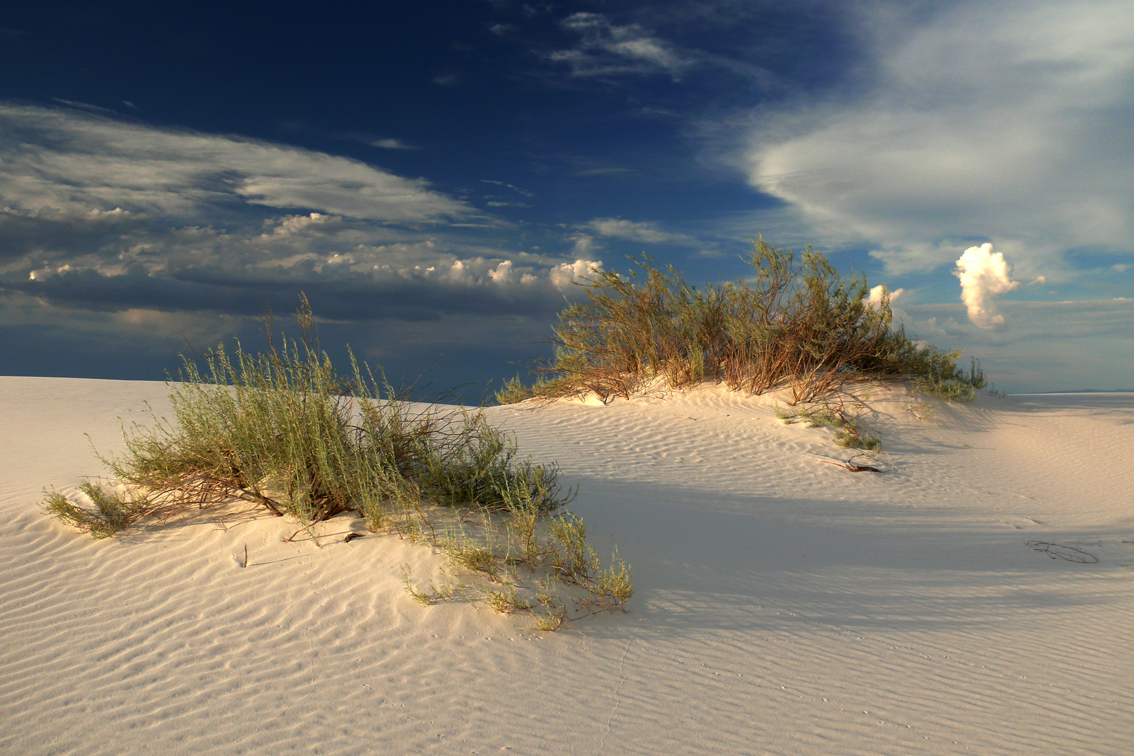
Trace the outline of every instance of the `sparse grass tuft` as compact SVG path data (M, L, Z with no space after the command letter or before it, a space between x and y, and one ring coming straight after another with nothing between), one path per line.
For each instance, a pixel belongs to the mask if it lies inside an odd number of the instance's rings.
M509 583L504 583L497 587L489 587L481 589L486 603L500 613L528 612L533 608L530 602L517 595L515 586Z
M47 492L43 507L47 513L81 530L88 532L95 538L109 537L126 528L146 513L144 502L123 498L116 494L107 492L102 486L88 481L80 485L80 491L91 501L92 507L81 507L53 489Z
M818 407L805 407L792 410L786 410L778 406L774 407L777 417L787 425L801 420L809 427L829 427L835 430L835 441L842 448L859 448L875 452L881 451L881 440L879 436L870 433L863 429L858 415L848 415L844 409L825 404Z
M154 419L154 427L133 426L125 435L126 453L122 458L104 460L116 477L138 495L124 499L88 482L79 487L90 505L80 504L55 491L47 492L43 507L51 515L98 538L110 536L146 516L163 516L240 499L259 503L274 515L294 518L304 529L343 513L357 513L372 530L394 531L413 541L424 541L448 554L456 582L446 577L440 588L415 589L405 573L406 589L415 600L428 604L468 594L476 588L459 581L460 569L483 577L495 587L478 589L494 606L502 602L517 611L532 609L508 587L512 566L541 570L549 552L540 539L541 524L573 498L574 490L560 490L557 467L517 459L516 445L480 413L413 408L351 359L351 377L343 379L319 347L309 304L302 296L299 316L302 344L284 340L277 351L268 325L270 352L253 356L239 348L231 359L221 346L205 356L206 371L186 358L178 383L169 384L175 422ZM561 582L583 586L607 608L621 608L630 595L622 584L608 583L619 595L605 594L606 584L593 579L596 565L581 567ZM436 512L480 512L489 537L482 542L458 532L438 532ZM563 517L578 519L562 513L550 525L553 533Z

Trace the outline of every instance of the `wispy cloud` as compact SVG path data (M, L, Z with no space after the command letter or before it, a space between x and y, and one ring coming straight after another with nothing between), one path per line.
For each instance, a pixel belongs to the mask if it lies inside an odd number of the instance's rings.
M465 202L431 189L425 181L407 179L358 161L290 146L234 137L154 128L77 111L0 104L0 251L0 292L21 292L61 306L99 310L214 311L242 314L255 313L267 298L288 302L303 288L329 317L435 319L457 312L548 315L556 306L574 260L517 251L492 235L502 225ZM524 190L499 183L513 193Z
M878 245L875 254L892 271L926 270L952 262L960 241L982 236L1021 253L1020 263L1030 277L1070 248L1087 245L1128 253L1134 230L1134 195L1130 191L1129 145L1126 136L1134 126L1134 17L1125 1L1099 0L1071 5L1053 0L1026 0L1014 3L979 2L947 5L930 14L905 14L901 3L876 3L861 19L862 36L873 62L845 89L866 95L764 109L749 128L749 145L742 154L750 184L793 205L814 222L843 228L845 234Z
M442 72L435 75L432 80L436 85L447 87L451 87L459 85L462 81L462 77L459 73L449 72Z
M1042 391L1094 389L1113 390L1134 388L1134 299L1110 299L1091 301L1047 302L1006 301L1000 303L1005 317L1004 325L995 329L986 329L968 321L964 304L905 304L905 324L909 333L942 345L954 345L981 359L984 369L1000 387L1012 386L1014 391Z
M205 215L218 206L253 204L282 209L301 209L387 222L430 222L475 214L471 206L430 189L425 181L406 179L358 161L292 147L241 138L153 128L71 111L0 104L0 130L10 137L0 142L5 182L0 187L0 201L17 212L78 214L121 207L132 212L158 213L185 218Z
M570 66L573 76L585 77L621 75L640 75L664 73L677 80L697 61L682 54L676 46L658 37L638 24L620 25L613 24L602 14L582 12L568 17L561 22L562 27L581 36L579 43L575 48L551 52L548 56L550 60Z
M413 150L418 148L406 144L400 140L392 138L379 138L368 142L372 146L384 149L401 150Z
M619 218L595 218L581 228L598 236L652 244L670 244L684 246L697 246L701 243L693 237L686 234L667 231L654 222L640 222L624 220Z
M114 110L104 107L88 103L60 98L52 98L52 101L70 107L95 112L110 114L114 114Z
M497 180L483 179L482 178L481 183L493 185L508 189L516 193L530 198L535 196L534 192L521 188L509 183Z

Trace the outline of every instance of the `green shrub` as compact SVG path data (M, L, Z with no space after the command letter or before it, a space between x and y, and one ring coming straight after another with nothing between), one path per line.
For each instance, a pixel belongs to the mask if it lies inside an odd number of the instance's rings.
M344 380L319 348L310 306L304 296L299 313L303 345L284 339L278 350L269 338L270 352L253 356L239 348L231 359L221 345L205 356L206 372L186 358L178 382L169 384L175 422L157 421L151 429L135 425L125 438L126 452L121 458L104 460L117 478L136 493L129 499L113 496L89 481L80 487L95 506L82 507L53 490L42 504L47 513L96 537L110 536L144 516L159 515L241 499L259 503L275 515L293 517L303 528L346 512L358 513L372 530L391 529L413 539L423 539L448 553L454 565L495 580L514 548L527 555L529 566L539 568L536 526L571 500L575 492L560 490L557 467L516 459L516 445L478 413L412 408L351 359L352 375ZM439 506L481 511L487 524L494 517L507 519L510 542L503 550L438 531L429 509Z
M799 258L758 239L748 260L757 273L751 283L734 282L697 289L671 266L662 270L648 257L633 260L637 268L628 278L611 271L592 269L592 278L582 281L587 301L570 305L560 316L555 332L553 360L539 368L544 378L525 391L516 378L501 392L500 401L516 401L530 396L547 400L590 392L605 402L616 396L627 397L658 378L672 388L692 385L710 377L732 388L758 394L783 385L790 386L792 405L828 396L847 381L908 376L962 381L971 380L955 367L959 353L947 353L909 338L901 328L893 329L888 293L876 306L866 302L870 290L865 276L842 277L824 257L808 248Z

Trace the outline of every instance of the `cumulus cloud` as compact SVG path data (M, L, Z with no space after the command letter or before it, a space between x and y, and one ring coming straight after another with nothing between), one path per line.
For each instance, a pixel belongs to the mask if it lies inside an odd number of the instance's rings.
M153 274L141 263L111 265L66 263L35 268L24 275L24 280L0 280L0 291L22 293L56 305L115 312L137 309L165 311L213 311L242 315L257 315L265 302L290 303L302 289L320 314L328 318L358 321L381 319L436 320L456 314L551 316L561 303L561 295L576 293L571 283L601 263L586 260L548 265L535 261L520 263L511 259L461 258L436 253L430 266L398 259L398 250L359 249L327 255L299 255L264 266L186 267Z
M342 222L342 218L338 216L332 216L313 212L307 215L290 215L277 219L271 219L264 222L265 226L271 229L260 236L261 238L284 237L302 233L313 228L325 228Z
M561 291L568 291L574 281L588 278L591 274L593 269L601 269L603 262L582 259L578 259L573 263L565 263L552 268L549 274L549 278L553 286Z
M562 27L580 35L581 39L577 48L552 52L548 57L551 61L568 64L574 76L586 77L616 75L666 73L676 80L689 68L695 64L694 60L681 54L675 46L659 38L637 24L615 25L601 14L580 11L561 21Z
M1086 245L1125 251L1134 232L1134 195L1130 191L1127 142L1134 102L1134 17L1123 0L1091 0L1073 5L1052 0L1023 0L1011 3L974 2L946 4L907 14L908 3L886 2L861 5L858 19L863 58L836 93L825 100L764 106L748 128L742 163L752 185L791 204L816 225L842 229L843 240L901 240L874 252L890 272L927 270L950 262L949 241L979 235L1028 250L1025 267L1038 267L1036 256L1051 264L1065 250Z
M986 243L978 247L974 246L967 249L957 261L955 274L960 280L963 301L967 309L969 319L975 325L984 329L992 329L1005 323L1004 315L1000 314L993 299L1018 287L1018 282L1012 281L1003 253L992 253L992 244Z
M884 285L879 284L871 288L868 295L865 299L865 303L872 307L877 307L881 305L884 297L888 295L888 300L891 305L904 293L904 289L901 288L891 291Z
M512 275L514 264L511 260L504 260L493 269L488 272L488 276L494 283L504 286L512 283L513 275Z

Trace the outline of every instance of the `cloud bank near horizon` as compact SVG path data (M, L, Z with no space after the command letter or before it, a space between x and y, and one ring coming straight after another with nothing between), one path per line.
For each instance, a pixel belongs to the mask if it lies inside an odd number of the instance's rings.
M327 317L421 320L459 311L546 317L561 305L575 275L599 261L508 249L492 237L491 230L506 225L466 203L434 190L423 180L409 180L359 161L262 141L149 127L84 112L0 103L0 130L8 137L0 142L0 228L7 242L0 254L0 287L69 307L121 310L140 308L249 314L259 311L265 300L290 301L302 287ZM483 231L454 231L479 225Z

